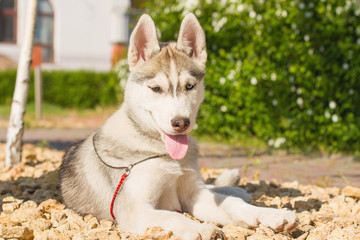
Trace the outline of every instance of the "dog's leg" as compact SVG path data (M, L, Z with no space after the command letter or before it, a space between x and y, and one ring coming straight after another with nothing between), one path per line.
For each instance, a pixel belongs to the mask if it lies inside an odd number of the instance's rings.
M182 175L182 172L178 162L170 161L165 161L161 159L153 159L152 161L148 161L138 165L132 171L123 186L115 203L114 212L120 230L139 234L143 234L147 227L159 226L168 231L172 231L175 235L181 239L190 240L201 239L205 240L216 239L223 239L222 232L216 226L208 224L201 224L194 221L175 211L176 210L182 210L178 197L176 185L178 177Z
M124 210L117 216L119 225L119 231L127 231L139 234L143 234L147 227L159 226L168 231L172 231L175 236L181 239L196 240L224 239L224 236L220 229L213 225L209 224L201 224L194 221L175 211L160 210L154 209L150 204L144 204L140 206L137 203L136 208L133 208L129 211Z
M250 227L256 226L260 223L273 229L273 230L280 231L284 229L289 230L295 227L297 220L296 214L288 210L269 208L257 207L247 203L242 199L240 198L229 196L206 189L201 189L193 196L190 211L191 214L200 219L207 221L219 222L222 224L233 224L244 225Z

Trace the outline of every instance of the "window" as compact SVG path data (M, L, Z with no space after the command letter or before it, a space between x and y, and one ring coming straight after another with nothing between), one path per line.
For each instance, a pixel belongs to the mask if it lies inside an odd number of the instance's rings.
M34 41L35 45L40 46L42 50L42 62L53 62L53 23L54 15L52 7L48 0L38 0L37 18L36 23L35 37Z
M16 0L0 0L0 42L11 42L15 43L16 41L16 20L17 22L16 15Z

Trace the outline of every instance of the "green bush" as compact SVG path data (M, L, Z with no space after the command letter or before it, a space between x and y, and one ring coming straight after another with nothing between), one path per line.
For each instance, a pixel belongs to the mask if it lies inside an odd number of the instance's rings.
M43 97L45 102L51 103L65 107L82 108L91 108L97 105L105 106L104 105L118 104L121 97L120 89L116 73L111 72L107 73L102 73L87 71L42 71L43 87ZM16 71L12 70L0 72L0 104L10 104L13 94L15 85ZM32 102L34 99L34 87L33 74L32 72L29 90L28 102Z
M0 71L0 104L11 104L11 100L13 95L15 85L16 71L17 70L9 70L7 71Z
M206 99L199 114L197 134L209 135L224 139L241 139L250 136L260 139L272 147L301 148L307 150L347 151L358 152L360 145L360 21L360 5L358 1L340 0L302 1L228 0L216 1L206 0L192 6L183 6L183 1L167 0L154 1L147 5L146 11L152 16L161 34L161 41L176 40L180 22L187 11L195 12L206 33L208 53L206 84Z

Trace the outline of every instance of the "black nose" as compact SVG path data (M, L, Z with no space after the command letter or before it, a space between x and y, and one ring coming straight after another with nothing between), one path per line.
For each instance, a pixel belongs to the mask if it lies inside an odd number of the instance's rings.
M182 132L189 128L190 123L190 119L189 118L177 117L175 119L171 120L171 123L176 132Z

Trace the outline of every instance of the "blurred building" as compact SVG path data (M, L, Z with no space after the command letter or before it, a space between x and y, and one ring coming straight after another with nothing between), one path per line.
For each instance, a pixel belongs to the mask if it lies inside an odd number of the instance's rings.
M82 69L103 71L110 70L113 62L121 55L125 53L125 47L128 41L129 32L127 11L130 6L130 0L38 0L37 20L33 56L33 61L37 62L41 62L42 69L53 69L76 70ZM17 62L19 57L21 47L24 40L24 31L27 5L29 0L0 0L0 53L3 57Z

